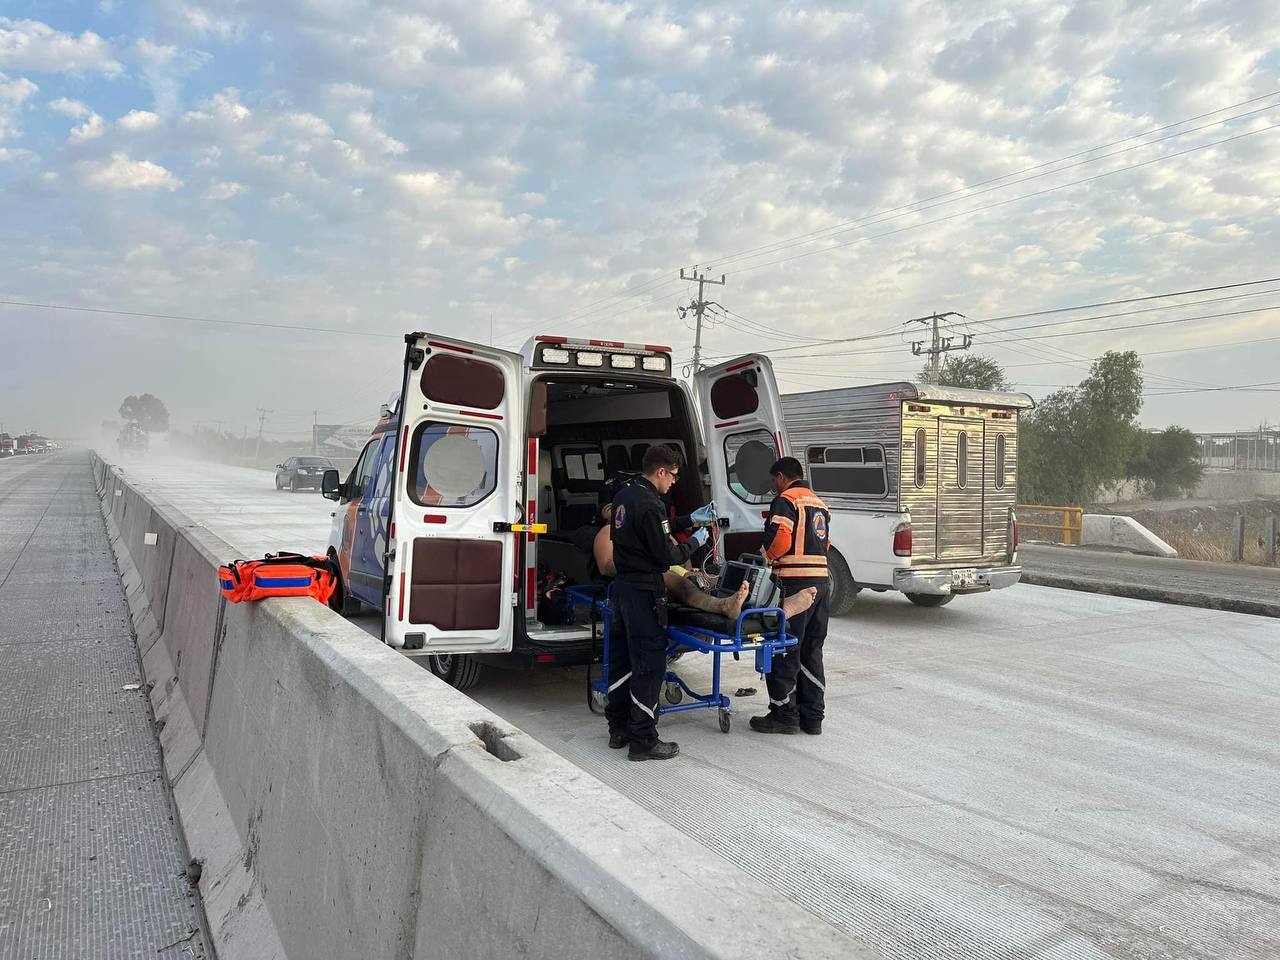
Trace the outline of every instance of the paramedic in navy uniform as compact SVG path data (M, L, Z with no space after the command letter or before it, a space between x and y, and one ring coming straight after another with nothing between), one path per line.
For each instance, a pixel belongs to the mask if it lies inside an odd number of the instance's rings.
M688 529L694 523L688 516L671 521L662 498L678 480L680 455L666 445L654 445L645 452L642 466L643 476L615 495L611 533L616 571L612 597L614 610L608 669L610 686L607 710L611 749L629 746L629 760L670 759L679 753L677 744L659 741L656 727L660 689L666 670L666 627L667 603L663 575L671 565L684 564L710 535L701 527L683 544L676 543L671 534Z
M775 495L767 516L762 550L780 584L784 598L813 587L817 595L810 609L787 619L787 632L798 638L798 645L775 660L766 681L770 705L768 714L750 718L750 728L761 733L794 734L800 730L812 735L820 735L825 708L825 676L823 666L823 646L828 626L828 560L830 509L809 487L797 458L782 457L769 469Z

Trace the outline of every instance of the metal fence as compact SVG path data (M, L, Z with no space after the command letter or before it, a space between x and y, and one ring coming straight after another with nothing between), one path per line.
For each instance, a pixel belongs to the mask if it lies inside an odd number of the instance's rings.
M1280 471L1280 429L1260 429L1252 431L1225 433L1204 433L1196 435L1199 449L1199 460L1202 466L1213 469Z

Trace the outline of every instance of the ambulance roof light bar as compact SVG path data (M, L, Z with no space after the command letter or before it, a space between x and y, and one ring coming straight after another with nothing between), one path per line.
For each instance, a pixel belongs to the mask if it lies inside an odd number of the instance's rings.
M558 367L570 367L587 370L599 370L605 368L616 370L641 370L647 373L671 375L671 350L670 346L541 335L534 338L532 363L535 368Z

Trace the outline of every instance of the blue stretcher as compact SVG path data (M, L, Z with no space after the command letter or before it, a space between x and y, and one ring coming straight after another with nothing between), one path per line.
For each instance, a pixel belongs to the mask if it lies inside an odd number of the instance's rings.
M721 692L721 657L730 653L736 661L745 651L754 654L756 672L766 676L771 671L774 657L798 643L797 638L786 633L787 619L780 607L742 609L732 634L699 625L672 623L665 628L668 636L667 660L690 650L708 654L713 657L711 690L704 694L692 690L678 674L668 669L664 677L664 697L668 704L661 707L661 714L706 709L717 709L720 731L728 733L731 726L731 699ZM599 638L602 642L600 677L593 680L589 666L587 698L589 710L603 714L610 685L608 670L613 614L611 602L611 585L579 585L565 588L575 606L589 607L593 643ZM777 615L776 629L754 631L745 627L747 619L769 614ZM690 701L683 702L686 694Z

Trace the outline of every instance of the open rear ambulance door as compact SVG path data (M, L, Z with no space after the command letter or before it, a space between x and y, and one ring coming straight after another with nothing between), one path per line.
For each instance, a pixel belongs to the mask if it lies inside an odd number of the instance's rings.
M406 335L406 353L390 537L394 555L388 556L384 640L407 654L505 652L512 648L517 540L510 525L524 520L521 510L525 403L521 355L426 333Z
M720 516L729 518L729 533L723 545L724 559L734 559L738 554L758 550L762 539L763 520L773 496L769 468L785 451L782 410L776 381L768 358L758 354L744 356L696 373L693 379L705 435L711 492Z

